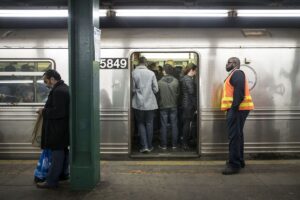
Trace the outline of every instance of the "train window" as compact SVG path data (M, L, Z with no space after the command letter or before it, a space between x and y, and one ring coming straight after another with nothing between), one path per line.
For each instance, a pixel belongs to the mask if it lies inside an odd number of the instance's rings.
M54 68L55 64L52 60L30 60L26 59L22 60L20 59L16 60L10 59L0 59L0 102L5 104L10 103L18 104L39 103L44 103L47 98L49 90L44 84L42 80L43 73L48 69Z

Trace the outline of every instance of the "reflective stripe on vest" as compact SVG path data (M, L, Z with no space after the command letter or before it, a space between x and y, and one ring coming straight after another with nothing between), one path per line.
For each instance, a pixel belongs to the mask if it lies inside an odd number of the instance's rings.
M238 69L236 69L227 77L224 83L223 90L222 98L221 103L221 110L227 110L231 108L233 100L233 96L234 88L230 83L231 75L232 77L233 73ZM248 82L245 75L245 95L243 100L239 106L239 110L252 110L254 109L254 105L251 97L250 92L248 85Z

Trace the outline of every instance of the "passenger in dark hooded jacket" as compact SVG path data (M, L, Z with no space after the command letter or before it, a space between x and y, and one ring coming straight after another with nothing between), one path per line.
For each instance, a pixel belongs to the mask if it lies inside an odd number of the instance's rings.
M177 79L172 75L171 76L172 66L168 64L166 64L163 68L163 70L165 74L158 83L159 89L159 108L161 109L177 107L178 103L179 89L179 83Z
M172 147L173 149L177 148L178 135L177 118L177 114L178 98L180 90L179 89L179 83L177 79L173 76L171 75L173 71L173 67L171 65L167 64L163 67L163 73L164 75L158 83L159 91L159 105L160 115L161 127L160 131L161 135L161 141L160 148L164 150L167 149L167 131L168 119L170 119L170 123L172 128Z

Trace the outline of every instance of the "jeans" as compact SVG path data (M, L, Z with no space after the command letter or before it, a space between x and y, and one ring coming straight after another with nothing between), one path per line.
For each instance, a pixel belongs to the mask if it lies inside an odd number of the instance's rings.
M243 130L246 119L250 111L246 110L234 111L230 108L227 112L226 116L227 120L228 135L229 143L229 165L233 168L240 168L242 163L244 164L244 135Z
M170 123L172 128L172 146L175 147L177 146L178 136L177 117L177 108L169 108L165 109L161 109L160 112L161 130L160 128L161 136L161 146L163 147L167 147L167 132L168 118L170 119Z
M153 147L152 143L153 135L153 126L154 110L139 110L135 109L135 116L137 124L138 129L138 133L140 137L140 143L141 149L152 149Z
M69 152L68 148L63 149L65 150L52 150L52 159L51 163L46 179L48 185L53 186L57 186L59 181L59 178L64 176L68 176L69 174Z

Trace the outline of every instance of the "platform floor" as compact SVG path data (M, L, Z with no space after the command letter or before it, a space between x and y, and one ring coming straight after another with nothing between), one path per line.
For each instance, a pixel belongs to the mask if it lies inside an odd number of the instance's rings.
M192 200L200 199L207 200L273 200L300 200L300 159L295 160L251 160L246 162L247 166L239 174L228 176L220 174L225 161L203 161L203 160L191 161L101 161L101 181L92 191L72 191L68 182L61 183L59 188L55 190L38 189L33 182L33 171L37 161L0 160L0 200L11 200L16 199L21 200L48 200L69 199L75 200L80 199L91 200L95 199L102 200Z

